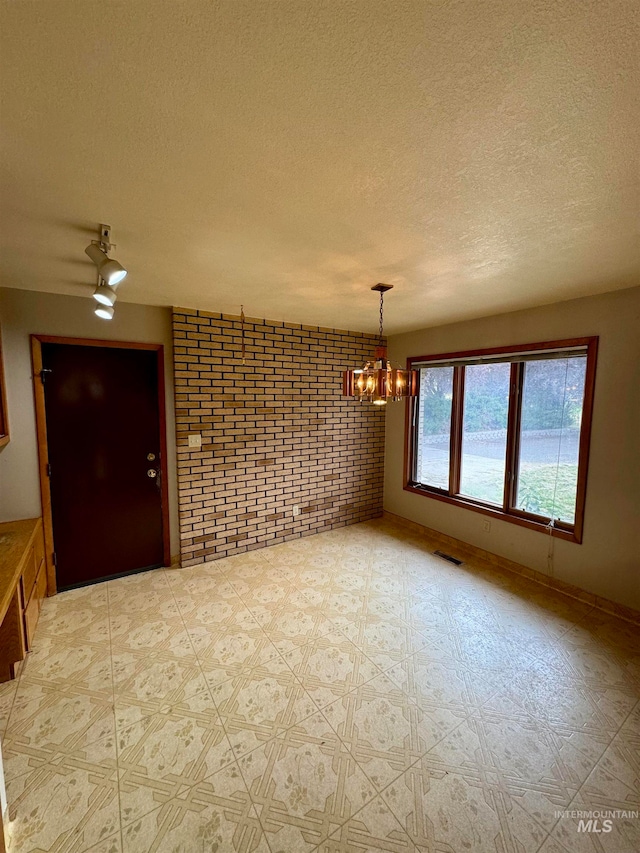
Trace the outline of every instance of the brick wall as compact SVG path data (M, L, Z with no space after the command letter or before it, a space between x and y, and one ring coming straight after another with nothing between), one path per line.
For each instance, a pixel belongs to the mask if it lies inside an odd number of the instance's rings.
M382 515L385 409L342 397L341 371L350 366L357 366L372 356L377 338L372 335L252 319L245 320L246 364L241 361L241 329L239 317L175 308L173 320L181 559L184 566L262 547ZM188 433L201 433L203 446L197 450L188 448ZM302 513L294 518L292 506L298 505Z

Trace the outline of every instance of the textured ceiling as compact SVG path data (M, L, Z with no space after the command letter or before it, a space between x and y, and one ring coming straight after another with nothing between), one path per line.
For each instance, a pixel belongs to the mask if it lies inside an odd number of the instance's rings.
M0 285L90 296L94 270L83 251L99 221L111 224L119 260L131 270L119 293L123 300L237 313L242 302L248 315L365 330L377 327L377 296L368 290L378 280L396 285L386 301L387 331L400 331L627 287L640 283L638 152L640 148L639 6L632 0L525 0L521 2L462 0L222 0L92 2L88 0L2 1L2 149Z

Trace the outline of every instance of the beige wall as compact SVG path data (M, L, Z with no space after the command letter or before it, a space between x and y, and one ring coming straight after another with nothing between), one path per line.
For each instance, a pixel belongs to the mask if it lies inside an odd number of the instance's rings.
M559 579L640 610L640 287L627 290L543 307L389 337L390 359L403 364L408 356L594 335L600 336L586 502L584 536L582 545L555 539L553 573ZM387 406L385 477L385 509L537 570L547 572L548 535L492 519L490 533L481 531L485 515L402 490L405 405Z
M171 309L119 303L113 321L107 322L94 316L91 299L32 292L23 290L0 288L0 326L2 335L11 440L0 452L0 522L41 515L29 334L33 333L165 344L165 383L167 403L167 430L169 489L171 528L171 553L177 555L179 548L177 504L171 317Z

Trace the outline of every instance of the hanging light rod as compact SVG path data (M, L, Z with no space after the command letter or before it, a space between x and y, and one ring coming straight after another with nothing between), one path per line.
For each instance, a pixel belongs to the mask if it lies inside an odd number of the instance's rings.
M418 395L419 371L397 368L393 368L387 358L387 349L384 341L383 326L384 294L394 287L390 284L378 283L370 289L380 293L379 323L379 340L373 361L366 362L363 368L345 370L343 376L343 395L356 398L363 402L370 402L377 406L385 405L389 400L397 401Z

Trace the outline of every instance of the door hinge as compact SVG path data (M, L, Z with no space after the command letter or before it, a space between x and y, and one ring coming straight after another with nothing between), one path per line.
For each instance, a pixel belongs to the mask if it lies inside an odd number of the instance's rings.
M51 478L52 474L51 464L49 463L47 463L46 468L46 473L49 478Z
M52 554L52 561L54 566L57 567L57 555L55 551Z

